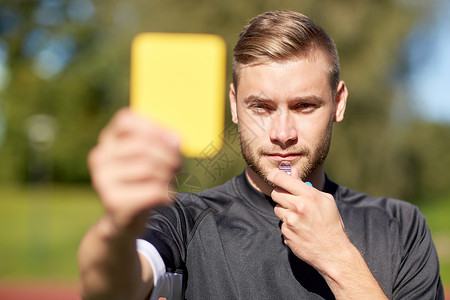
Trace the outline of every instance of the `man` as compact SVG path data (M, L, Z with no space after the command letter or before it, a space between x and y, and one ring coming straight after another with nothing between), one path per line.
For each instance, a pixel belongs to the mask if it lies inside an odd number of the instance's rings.
M344 82L339 80L339 63L335 45L325 32L304 15L288 11L275 11L256 16L244 29L234 50L233 79L229 92L233 122L239 127L242 153L247 165L245 172L221 186L195 194L180 193L172 206L168 193L170 182L180 166L178 140L171 133L125 109L119 112L102 132L89 158L93 184L106 210L100 219L87 233L80 247L79 260L83 293L87 299L155 299L159 297L203 299L444 299L437 256L425 219L416 208L408 203L386 198L374 198L335 184L326 177L323 170L331 139L332 124L343 120L348 92ZM282 163L291 167L290 175L278 169Z

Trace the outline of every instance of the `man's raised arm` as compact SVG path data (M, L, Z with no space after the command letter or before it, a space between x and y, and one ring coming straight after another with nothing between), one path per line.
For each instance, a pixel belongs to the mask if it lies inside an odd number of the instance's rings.
M99 136L98 145L91 151L88 161L93 185L102 202L104 213L96 224L87 232L80 245L78 256L81 281L82 294L85 299L143 299L149 295L153 286L153 271L148 261L136 251L136 240L144 229L148 213L153 207L170 204L171 200L168 194L170 182L181 163L178 139L160 127L126 109L122 109L112 119Z

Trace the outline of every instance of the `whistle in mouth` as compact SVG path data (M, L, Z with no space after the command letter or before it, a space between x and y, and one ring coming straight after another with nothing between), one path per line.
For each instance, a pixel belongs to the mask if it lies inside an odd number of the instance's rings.
M281 170L285 172L286 174L291 175L291 166L289 161L281 161L280 165L279 166L279 170Z

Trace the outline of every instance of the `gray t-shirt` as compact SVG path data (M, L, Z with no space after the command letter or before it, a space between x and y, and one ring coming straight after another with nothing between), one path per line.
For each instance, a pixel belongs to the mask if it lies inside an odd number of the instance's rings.
M322 276L312 267L295 256L284 243L280 230L280 221L273 212L275 204L272 199L253 188L243 172L223 185L196 194L178 193L176 205L156 210L149 219L147 229L142 237L156 247L164 262L167 272L182 274L184 297L188 299L335 299ZM359 249L370 269L389 299L445 299L440 278L438 257L425 218L416 207L406 202L387 198L376 198L339 186L327 179L324 191L334 196L348 235L353 244Z

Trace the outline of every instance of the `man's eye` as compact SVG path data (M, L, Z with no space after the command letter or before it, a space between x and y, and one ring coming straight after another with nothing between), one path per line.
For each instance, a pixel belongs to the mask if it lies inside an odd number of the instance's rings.
M296 110L300 112L309 112L314 110L317 106L311 103L300 103L295 107L295 111Z
M250 108L252 111L259 114L266 113L270 112L270 107L266 106L268 105L263 105L257 104L259 105L251 105Z

